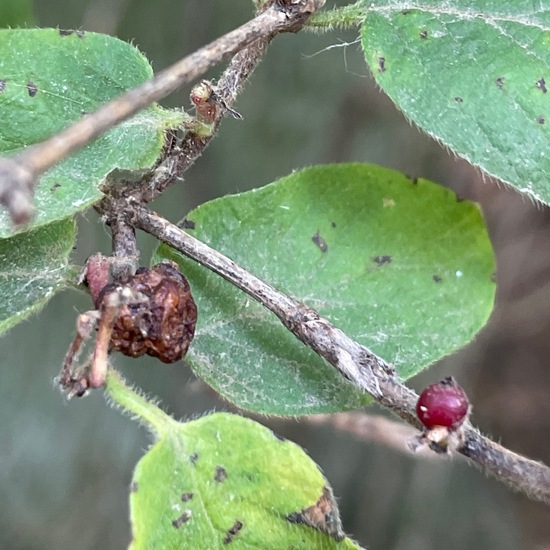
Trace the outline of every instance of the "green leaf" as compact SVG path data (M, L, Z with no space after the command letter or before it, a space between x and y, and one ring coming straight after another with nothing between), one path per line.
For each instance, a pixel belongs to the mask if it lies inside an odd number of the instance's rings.
M113 37L80 31L73 32L50 29L28 29L4 30L0 31L0 152L12 154L25 146L44 140L82 116L95 110L102 104L151 77L153 72L146 59L136 48ZM109 173L116 168L135 171L151 167L159 156L164 142L164 132L168 126L176 126L181 119L180 114L152 106L120 125L51 170L43 177L36 191L37 215L28 229L69 217L89 207L102 197L99 187ZM4 211L0 216L0 236L11 235L14 229Z
M0 27L8 27L28 25L34 24L36 19L33 12L32 0L3 0L0 3Z
M0 335L42 307L58 292L68 285L67 280L72 274L72 269L68 265L67 261L76 240L76 226L73 220L53 223L31 232L0 240Z
M488 318L494 295L492 251L478 207L468 202L458 202L453 192L427 181L414 182L395 171L364 164L317 166L297 172L264 188L208 202L187 215L196 227L190 232L275 287L309 305L361 343L395 365L403 379L416 374L438 358L467 343ZM367 397L286 330L273 315L224 280L163 245L154 261L165 256L178 262L190 282L199 312L196 337L186 358L198 376L239 407L271 414L305 414L358 408L368 402Z
M368 14L362 30L362 43L366 59L377 82L409 119L461 156L491 175L544 202L550 203L550 157L547 153L550 145L550 64L550 3L546 0L535 5L529 0L506 2L494 0L475 1L471 0L396 2L388 0L368 0Z
M300 447L275 435L272 431L253 421L236 415L221 413L213 414L191 422L180 424L124 385L119 376L111 370L107 379L107 391L113 401L146 422L155 433L157 441L137 465L133 480L130 499L133 539L130 549L135 550L159 548L165 550L205 549L212 550L229 547L236 550L291 548L296 550L325 549L359 549L342 531L338 509L330 487L319 469Z

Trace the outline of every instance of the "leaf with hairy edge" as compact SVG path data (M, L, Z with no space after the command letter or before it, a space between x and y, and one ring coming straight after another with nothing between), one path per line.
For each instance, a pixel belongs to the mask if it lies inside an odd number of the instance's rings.
M312 307L345 332L393 364L405 379L423 370L435 360L467 343L485 322L492 307L494 294L492 249L478 208L469 202L458 202L453 192L425 180L413 182L398 172L366 164L319 166L299 171L264 188L208 202L187 215L191 233L272 285ZM186 358L198 376L239 407L271 414L295 415L354 409L369 402L365 395L288 332L272 314L229 283L163 245L153 261L166 257L177 261L190 282L199 312L196 337Z
M67 220L47 225L38 229L6 239L0 239L0 335L42 307L58 292L68 286L68 280L73 273L67 262L76 240L76 227L74 221Z
M163 549L186 550L231 548L235 550L277 548L300 550L362 550L344 535L336 502L329 484L316 465L299 446L276 435L269 429L251 420L233 414L217 413L186 423L178 423L153 404L126 386L117 373L110 371L107 380L107 392L111 400L145 423L154 434L156 442L137 465L131 487L130 499L132 530L131 550Z
M134 476L130 500L133 535L131 550L158 548L179 550L207 548L213 550L229 547L235 549L292 548L296 550L331 549L359 550L359 546L343 535L338 509L330 487L318 468L302 449L293 443L277 437L272 431L253 421L232 414L216 413L192 422L179 425L154 445L138 464Z
M550 157L548 153L550 146L550 82L550 3L521 0L506 3L499 0L453 0L446 2L424 0L414 1L370 0L365 5L367 16L362 29L362 44L367 62L377 82L409 119L452 150L489 174L546 203L550 203Z
M80 31L67 31L51 29L1 29L0 37L0 153L14 154L23 147L42 141L116 96L150 78L153 73L148 61L135 47L110 36ZM167 111L154 105L118 126L46 173L42 178L36 192L36 217L24 230L69 217L89 207L101 198L100 186L108 174L116 168L131 171L137 171L151 167L160 155L164 142L164 134L167 127L177 126L181 121L181 113ZM12 235L13 228L5 211L0 216L0 236Z

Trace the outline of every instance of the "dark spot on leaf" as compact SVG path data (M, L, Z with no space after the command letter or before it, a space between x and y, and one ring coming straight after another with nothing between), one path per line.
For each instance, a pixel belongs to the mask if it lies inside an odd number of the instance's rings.
M286 516L287 521L291 523L301 524L306 523L301 512L292 512Z
M416 185L418 183L418 179L417 177L413 177L407 174L405 174L405 177L410 180L413 185Z
M50 188L50 192L55 192L59 187L60 189L61 185L59 182L57 182Z
M547 89L546 85L545 80L546 79L542 78L536 82L536 87L540 89L543 93L547 93Z
M5 91L6 81L5 79L0 79L0 93L3 93Z
M216 472L214 478L215 481L219 483L223 482L228 476L227 471L221 466L217 466L216 468Z
M181 496L181 500L182 502L186 502L193 499L193 493L189 492L187 493L183 493Z
M406 15L410 14L412 10L403 10L399 13L402 15Z
M332 220L331 225L334 229L335 227L336 229L337 225L335 221L333 221Z
M85 31L78 29L80 30L68 29L59 29L58 31L60 35L60 36L64 37L69 36L75 33L77 37L82 38L85 36Z
M463 98L458 96L457 96L454 98L457 103L461 103L463 102Z
M197 461L199 457L199 455L198 453L194 453L190 455L189 456L189 460L193 465L196 464Z
M343 531L339 514L335 500L331 490L328 486L324 486L322 495L317 502L313 505L303 509L299 512L294 512L286 516L287 521L291 523L303 524L322 532L328 535L337 541L343 540L345 536Z
M434 274L432 278L435 283L439 283L442 282L442 277L436 274Z
M231 543L236 535L240 532L244 525L241 521L237 520L236 520L232 527L228 530L224 539L223 540L223 545Z
M372 260L380 266L391 263L393 258L389 255L381 255L379 256L372 257Z
M421 39L427 39L428 35L428 31L426 30L422 30L419 35Z
M498 88L502 89L504 85L504 78L502 77L498 77L495 81L496 84Z
M135 481L133 481L130 486L130 490L133 494L134 493L138 491L138 483Z
M495 283L497 282L497 276L496 272L494 272L491 277L491 281Z
M37 93L37 89L36 85L32 82L28 82L26 86L30 97L35 97Z
M539 124L544 124L545 122L545 118L543 116L539 116L536 118L536 122Z
M181 516L171 522L174 528L178 529L191 518L191 514L192 515L190 510L186 510Z
M386 69L385 64L385 57L379 57L378 60L378 66L379 72L385 72Z
M186 218L184 218L180 224L180 227L184 229L195 229L196 225L195 222Z
M320 235L318 230L311 238L311 239L319 248L323 253L327 252L328 248L328 246L325 240Z
M459 203L464 202L466 199L457 193L455 193L456 202Z
M275 438L279 440L280 441L285 442L286 440L286 438L280 435L275 432L272 432Z

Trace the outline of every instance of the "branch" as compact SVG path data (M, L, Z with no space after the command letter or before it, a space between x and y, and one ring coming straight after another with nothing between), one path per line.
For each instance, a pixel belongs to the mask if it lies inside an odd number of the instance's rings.
M418 428L422 427L414 411L418 397L414 391L401 384L393 367L364 346L356 342L312 309L271 287L229 259L143 206L131 203L127 205L128 222L147 232L226 279L274 313L280 320L296 337L322 357L343 375L410 424ZM527 459L508 450L483 436L468 423L464 426L463 437L455 451L469 458L487 473L533 499L550 504L550 468L540 463Z
M202 137L191 131L187 131L182 141L178 145L176 133L172 137L172 141L154 171L142 178L138 184L115 180L105 190L104 206L95 207L100 211L109 211L114 213L116 217L106 219L107 224L111 227L114 257L122 258L122 262L113 264L113 276L115 280L122 279L134 273L139 256L133 228L125 223L116 213L117 209L113 207L113 202L130 195L143 204L151 201L162 194L169 187L181 179L186 170L190 168L201 155L217 133L219 125L226 112L230 108L246 81L251 75L263 56L269 43L277 35L273 33L268 36L261 38L233 56L229 65L222 75L214 92L211 84L203 81L215 95L213 101L209 102L213 105L214 119L207 121L210 128L209 135Z
M157 74L151 79L100 107L96 112L85 116L74 124L45 141L27 148L16 156L10 158L0 157L0 202L6 206L14 223L18 225L29 220L33 213L32 194L38 178L48 169L101 135L114 126L129 118L145 107L165 97L178 88L198 78L215 65L261 38L282 32L297 31L314 11L324 4L324 0L277 0L255 18L204 47Z
M300 420L314 426L330 426L341 432L349 433L359 441L376 443L384 445L400 453L405 453L409 456L426 459L437 459L437 455L429 451L427 446L421 447L416 453L411 453L406 442L415 436L415 430L411 427L380 415L373 415L362 412L343 412L334 414L320 414L308 416Z
M106 188L106 196L96 209L104 212L111 211L115 216L106 220L112 231L114 256L123 259L123 264L113 264L113 276L115 280L124 278L134 272L139 254L132 227L126 224L117 214L113 201L124 200L130 195L143 204L151 201L162 194L170 186L180 180L186 170L190 168L203 152L215 136L226 109L230 108L242 87L259 63L269 44L276 34L272 33L266 37L263 37L233 56L229 65L222 75L216 87L216 100L225 108L214 108L215 117L208 122L212 132L207 136L202 138L192 131L187 131L181 143L177 144L175 134L173 137L175 145L168 147L164 156L152 173L146 176L136 185L132 182L126 185L120 181L114 181L112 185Z
M141 191L133 196L139 197L140 202L149 202L161 194L171 185L178 181L186 170L190 168L201 155L216 134L219 124L225 113L223 109L218 109L212 124L212 133L208 137L200 138L191 132L187 133L179 146L160 163L153 173L140 184ZM250 76L258 64L275 34L273 33L258 40L251 45L237 53L232 59L229 65L222 75L216 87L216 94L227 107L231 107L243 85Z

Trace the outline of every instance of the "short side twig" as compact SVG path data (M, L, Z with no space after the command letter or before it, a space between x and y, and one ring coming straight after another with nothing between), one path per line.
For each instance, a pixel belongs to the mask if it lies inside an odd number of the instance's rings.
M112 233L112 247L115 260L112 265L111 271L114 281L126 279L135 273L138 265L140 255L136 240L135 232L134 228L130 225L120 216L115 216L107 221Z
M212 123L212 133L209 137L200 138L191 132L188 132L177 149L169 154L159 165L155 171L141 184L139 193L134 195L142 202L149 202L161 194L171 185L178 181L184 174L202 154L217 132L218 127L224 113L221 109ZM250 76L260 61L269 43L275 35L273 33L260 39L235 55L221 77L216 87L216 92L229 108L232 105L243 85Z
M229 281L274 313L295 336L321 356L344 376L371 395L380 403L414 426L421 427L415 413L417 394L400 382L392 366L363 346L353 340L327 320L322 318L313 310L271 287L229 259L143 206L132 204L128 207L129 222L151 234ZM533 499L542 501L550 504L550 468L542 464L517 455L483 436L468 423L464 428L463 442L457 447L457 451L470 459L487 473Z

